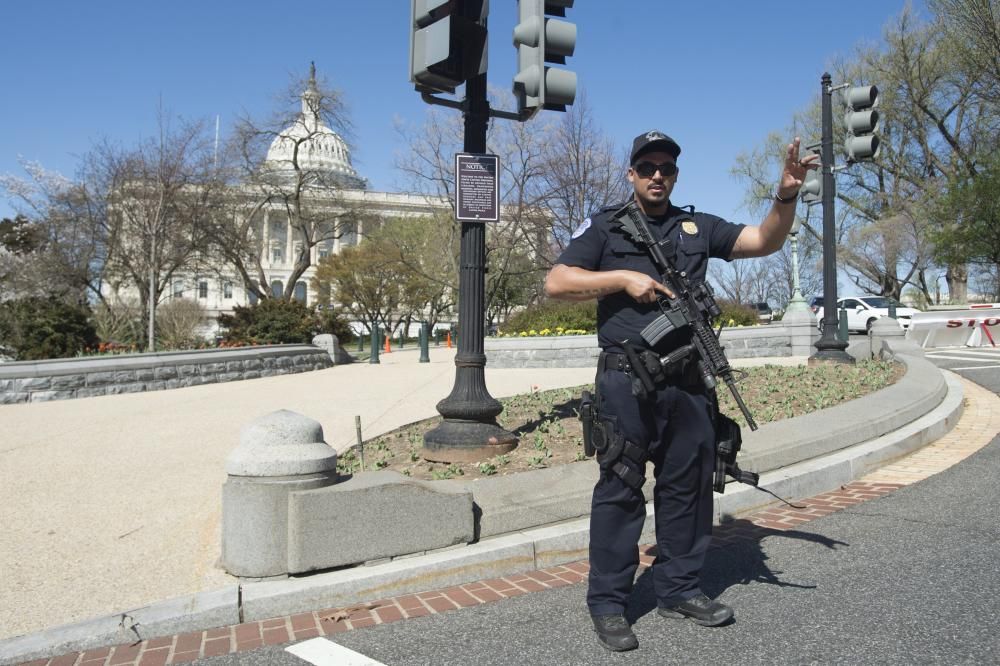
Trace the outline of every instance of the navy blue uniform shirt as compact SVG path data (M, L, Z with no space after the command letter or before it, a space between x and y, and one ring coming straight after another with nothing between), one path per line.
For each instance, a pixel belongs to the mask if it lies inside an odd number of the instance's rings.
M677 270L686 272L693 283L704 282L709 257L728 259L744 225L731 223L714 215L686 210L671 205L662 217L647 217L651 231L658 239L669 238L675 251L673 259ZM613 213L623 204L604 208L584 221L574 233L571 241L555 263L596 271L626 269L644 273L656 279L661 279L645 249L633 243L618 226L609 222ZM599 347L607 351L622 352L620 343L625 340L638 345L644 345L638 333L660 314L657 303L638 303L623 290L598 298L597 318ZM678 330L679 335L669 334L661 341L656 351L666 353L687 342L687 333Z

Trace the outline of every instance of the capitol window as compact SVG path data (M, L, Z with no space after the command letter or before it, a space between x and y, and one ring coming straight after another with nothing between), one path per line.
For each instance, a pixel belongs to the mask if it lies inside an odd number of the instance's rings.
M233 298L233 284L230 282L225 282L223 286L223 294L224 298L229 299Z
M201 299L207 299L208 293L208 284L207 280L200 280L198 283L198 297Z

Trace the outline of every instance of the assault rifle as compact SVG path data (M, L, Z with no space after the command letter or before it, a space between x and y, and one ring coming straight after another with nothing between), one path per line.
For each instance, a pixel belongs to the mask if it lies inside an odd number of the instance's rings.
M639 354L627 340L623 346L634 372L647 392L655 391L654 377L665 369L685 359L697 363L697 370L707 390L714 391L717 385L715 377L720 377L729 389L752 431L758 428L736 385L736 378L711 323L712 318L721 314L709 283L692 284L685 272L678 271L665 250L671 250L670 239L656 241L637 203L633 200L614 214L610 221L618 225L632 241L648 251L664 285L674 297L657 294L657 301L661 314L639 333L648 348L654 348L668 333L688 327L690 334L690 343L656 360L651 368L645 361L651 354ZM735 461L741 442L738 425L719 414L717 429L716 470L714 488L717 492L724 492L725 474L750 485L757 485L758 474L742 471Z

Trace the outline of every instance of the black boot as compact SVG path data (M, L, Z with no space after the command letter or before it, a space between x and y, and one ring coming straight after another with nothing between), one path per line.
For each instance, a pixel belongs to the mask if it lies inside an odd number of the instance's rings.
M661 606L658 610L658 614L663 617L670 618L687 618L700 625L707 626L717 626L725 623L732 619L734 614L732 608L709 598L703 594L699 594L677 605L666 608Z
M613 651L626 651L635 649L638 645L637 639L624 615L619 615L592 616L595 631L601 644L606 648Z

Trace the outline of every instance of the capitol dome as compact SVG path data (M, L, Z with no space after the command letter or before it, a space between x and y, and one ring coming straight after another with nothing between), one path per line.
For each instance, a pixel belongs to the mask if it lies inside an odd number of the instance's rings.
M280 133L270 145L265 159L264 168L268 173L289 177L295 177L295 151L298 146L298 172L314 175L318 184L331 185L353 189L365 189L365 180L359 176L350 163L350 152L345 141L334 131L324 124L318 112L321 97L316 85L315 68L313 63L307 88L302 97L302 112L294 122Z

